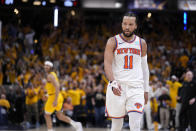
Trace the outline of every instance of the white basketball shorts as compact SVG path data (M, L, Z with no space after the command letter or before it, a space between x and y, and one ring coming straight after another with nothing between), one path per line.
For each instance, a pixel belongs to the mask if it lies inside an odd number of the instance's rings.
M121 94L121 96L117 96L113 94L112 88L109 83L107 87L106 98L106 105L105 114L107 117L119 119L117 118L122 118L127 114L125 113L135 112L143 114L144 104L144 91L143 87L132 87L128 85L124 84L120 84L122 89Z

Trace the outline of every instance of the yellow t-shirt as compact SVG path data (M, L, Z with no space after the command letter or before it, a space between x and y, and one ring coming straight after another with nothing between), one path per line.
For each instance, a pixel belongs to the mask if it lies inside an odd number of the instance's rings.
M20 75L17 77L18 83L21 87L22 85L22 79L23 79L21 75Z
M187 67L187 63L189 60L188 56L184 55L180 57L180 61L182 66L185 68Z
M153 98L150 103L151 109L153 113L157 113L158 111L158 104L156 98Z
M38 98L40 101L43 97L45 93L43 89L41 87L38 94Z
M169 85L169 89L171 100L171 106L170 104L171 108L176 108L177 99L178 89L183 85L181 83L177 82L177 81L173 83L173 82L169 80L165 83Z
M39 94L40 87L37 87L33 89L29 88L27 89L25 93L26 93L26 99L25 103L28 105L30 105L38 102L39 98L38 92Z
M5 107L8 109L10 108L10 104L8 100L4 99L0 99L0 106Z
M70 96L72 100L72 105L75 106L80 105L80 100L81 96L80 95L80 91L71 89L67 91L69 97Z
M28 73L25 73L24 78L24 83L27 84L32 74L30 72L26 72Z
M0 87L3 83L3 72L0 72Z
M14 83L16 78L16 74L14 70L13 70L10 72L9 73L10 82L13 84Z
M64 99L67 99L68 95L69 94L65 91L61 90L61 93Z
M80 82L83 78L84 74L84 69L80 67L79 68L79 73L78 74L79 80Z
M77 76L77 72L72 72L71 77L71 78L75 80Z

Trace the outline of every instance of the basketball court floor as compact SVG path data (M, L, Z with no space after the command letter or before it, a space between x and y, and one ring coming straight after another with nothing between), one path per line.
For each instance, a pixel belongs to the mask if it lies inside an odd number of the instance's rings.
M110 131L110 129L108 128L84 128L84 131ZM73 128L69 127L57 127L53 128L56 129L53 131L75 131ZM46 127L45 126L35 129L27 130L30 131L47 131ZM124 131L129 131L131 130L125 129L121 130Z
M83 128L83 131L110 131L110 128ZM54 131L75 131L73 128L69 127L56 127L55 126ZM36 129L26 130L29 131L47 131L46 127L44 126L41 127ZM124 129L121 131L131 131L128 129ZM143 131L154 131L152 130L140 130ZM7 131L9 130L4 130Z
M7 130L0 129L0 131L47 131L47 130L46 126L42 126L39 128L33 129L23 130L25 129L21 130L20 129L14 130L9 130L11 129ZM110 131L110 128L83 128L83 131ZM72 128L70 127L66 127L60 126L62 127L56 127L55 126L54 131L76 131ZM124 129L121 131L131 131L128 129ZM150 131L150 130L140 130L143 131ZM151 131L154 131L152 129Z

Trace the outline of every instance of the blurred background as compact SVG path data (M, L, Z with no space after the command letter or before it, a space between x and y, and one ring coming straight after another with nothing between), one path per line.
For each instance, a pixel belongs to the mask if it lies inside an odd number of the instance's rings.
M196 76L196 1L194 0L0 0L0 98L0 129L19 129L38 128L45 124L43 113L43 108L45 99L44 92L40 87L44 76L43 66L44 60L50 60L53 62L55 71L60 79L61 91L64 97L64 102L63 109L64 113L74 119L83 123L84 127L110 127L110 119L104 117L106 87L108 82L103 69L103 54L107 39L121 32L121 27L122 17L125 12L130 11L135 12L138 16L138 27L136 34L145 39L148 45L148 59L150 71L150 94L149 103L145 106L142 129L164 129L177 129L179 126L179 120L180 108L183 104L181 98L188 95L179 91L187 81L185 72L192 71ZM55 114L52 114L53 124L57 126L69 126L62 123L57 120ZM125 121L124 128L128 128L128 120L125 116ZM193 83L196 81L195 75L191 80ZM33 104L37 107L31 108Z

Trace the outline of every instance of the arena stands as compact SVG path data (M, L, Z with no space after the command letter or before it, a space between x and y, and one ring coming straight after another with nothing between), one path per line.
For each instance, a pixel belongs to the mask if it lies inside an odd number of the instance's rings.
M43 64L44 60L50 60L54 63L54 68L60 79L61 91L65 100L64 109L74 119L82 122L86 126L106 126L109 120L104 118L104 113L96 114L99 106L104 107L100 99L105 100L104 96L97 95L98 93L105 94L108 81L103 70L103 55L106 42L109 37L121 32L120 28L121 24L118 18L110 19L111 15L106 19L92 17L91 21L88 16L85 18L82 13L75 16L68 14L62 19L58 28L54 28L51 23L46 23L42 25L41 30L32 25L15 23L9 22L9 24L3 23L2 30L2 38L0 48L0 94L6 94L10 106L8 114L8 121L15 124L22 125L28 128L33 127L39 127L40 124L44 124L43 115L44 92L40 87L42 83L42 78L44 77ZM164 13L154 13L150 19L146 17L146 12L139 12L139 30L135 33L146 40L148 45L148 59L150 71L150 80L151 94L149 106L150 114L144 122L144 128L153 129L157 122L160 123L161 128L176 128L176 106L179 102L175 99L178 95L178 88L181 88L184 80L184 75L186 71L191 70L196 74L196 48L195 27L191 24L188 31L184 31L180 22L173 15L179 16L178 13L172 12L172 14ZM167 117L168 121L162 125L161 117L163 117L163 112L161 108L166 108L170 115ZM36 103L38 110L29 112L28 108ZM162 97L167 93L168 100L165 106ZM97 124L96 122L104 119L103 123ZM32 118L37 114L37 118ZM120 18L120 14L116 16ZM194 82L196 79L194 76ZM150 123L148 123L150 118Z

